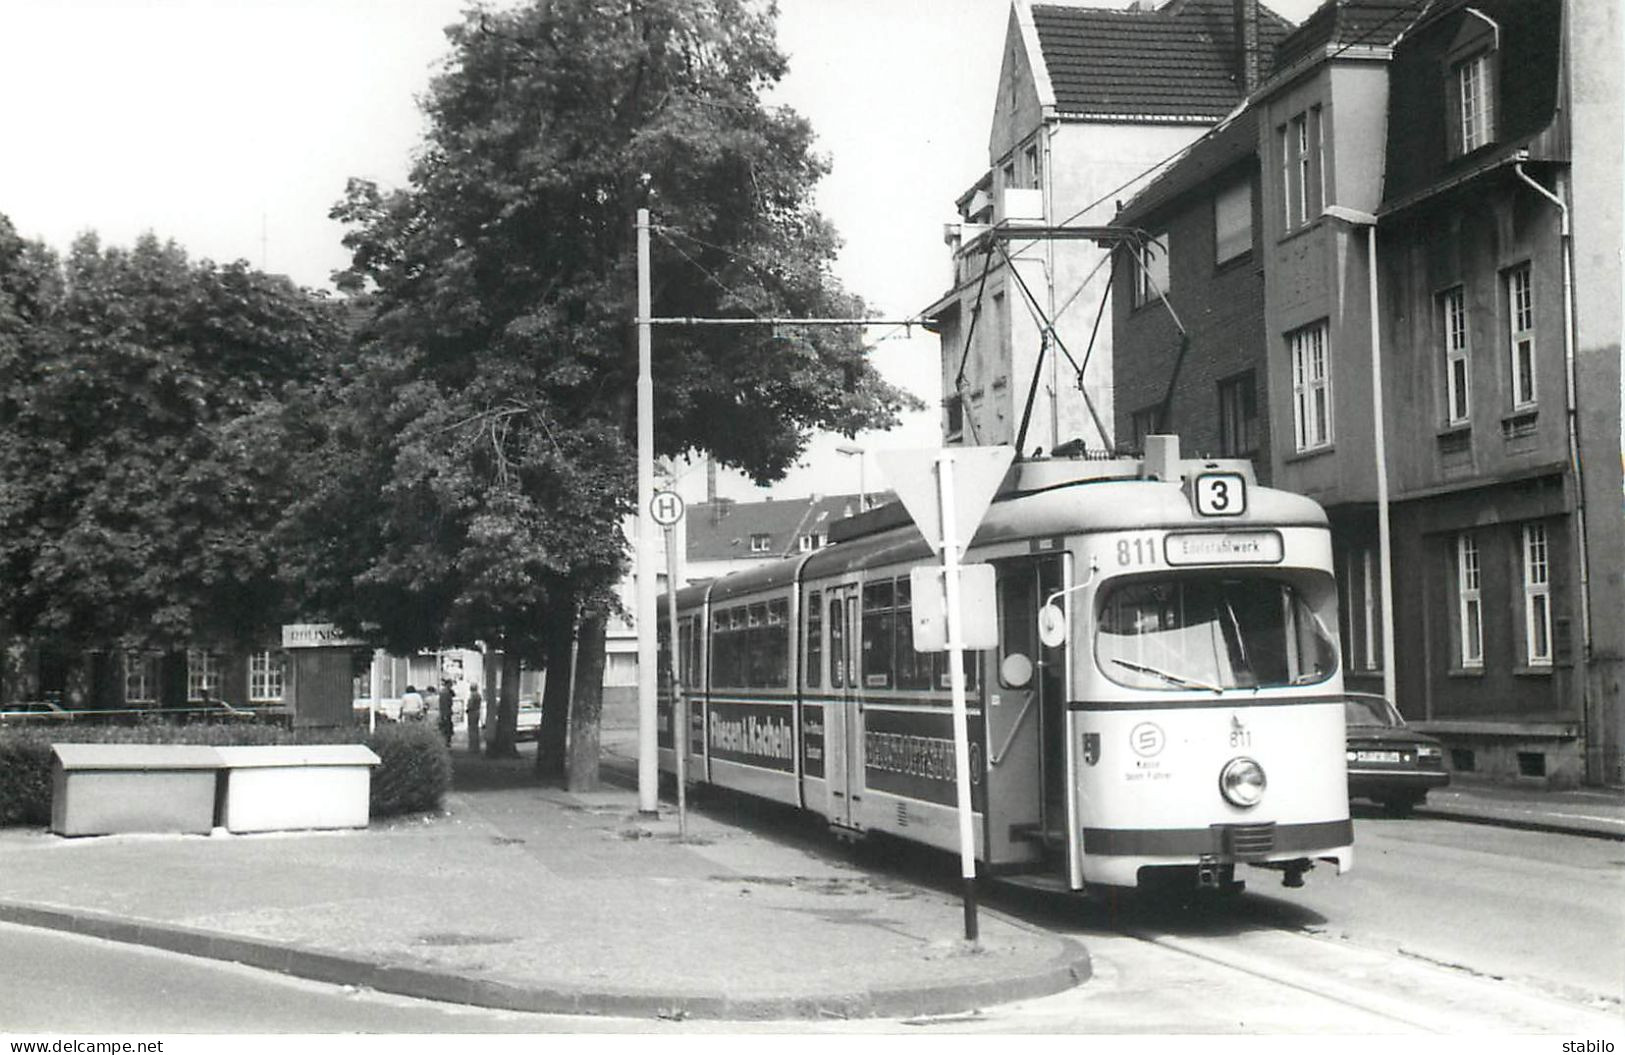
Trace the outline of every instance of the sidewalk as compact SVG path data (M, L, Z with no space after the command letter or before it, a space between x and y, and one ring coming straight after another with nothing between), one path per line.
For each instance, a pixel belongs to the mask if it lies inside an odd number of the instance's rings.
M1429 791L1425 804L1416 808L1417 815L1519 828L1625 840L1625 792L1612 789L1582 789L1559 791L1536 788L1518 788L1472 781L1458 776L1449 787Z
M121 836L67 840L35 829L0 831L0 920L65 929L411 996L523 1011L726 1020L904 1016L954 1012L1061 991L1087 979L1091 964L1083 947L982 909L979 946L967 946L960 900L872 874L756 830L732 826L690 809L687 841L679 841L676 818L664 802L658 819L641 817L634 791L612 786L585 796L537 786L529 776L530 761L491 762L458 751L456 786L441 817L381 820L365 831L237 836Z
M494 762L456 751L457 781L442 816L383 820L366 831L245 836L122 836L65 840L33 828L0 830L0 920L69 930L411 996L535 1012L734 1020L943 1014L1058 992L1087 980L1091 962L1083 947L982 908L978 948L965 945L960 901L843 862L819 840L816 855L760 826L726 824L724 810L689 811L689 838L681 841L668 803L656 819L639 816L634 790L612 784L588 796L535 785L526 760ZM1430 793L1420 816L1625 839L1625 795L1613 791L1516 789L1462 782ZM631 747L610 736L605 751L624 755Z

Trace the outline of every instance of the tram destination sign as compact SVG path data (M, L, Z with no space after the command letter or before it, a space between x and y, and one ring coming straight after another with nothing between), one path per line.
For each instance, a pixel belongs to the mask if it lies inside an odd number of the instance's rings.
M1241 564L1279 564L1284 558L1284 543L1279 532L1271 530L1204 532L1181 532L1168 534L1165 539L1165 560L1170 565Z

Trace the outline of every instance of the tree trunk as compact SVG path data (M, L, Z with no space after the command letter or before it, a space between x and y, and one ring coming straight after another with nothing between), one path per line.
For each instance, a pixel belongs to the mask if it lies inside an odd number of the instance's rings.
M500 652L499 667L500 673L497 687L487 687L492 696L487 705L493 707L496 721L495 734L488 746L487 756L493 758L519 758L516 743L516 731L520 657L517 651L505 648Z
M567 750L575 629L573 615L557 618L546 630L546 677L543 695L536 761L536 776L550 780L562 780L566 774Z
M572 792L595 791L599 785L599 755L606 626L605 614L595 610L582 616L578 638L575 677L569 719L569 740L566 788Z

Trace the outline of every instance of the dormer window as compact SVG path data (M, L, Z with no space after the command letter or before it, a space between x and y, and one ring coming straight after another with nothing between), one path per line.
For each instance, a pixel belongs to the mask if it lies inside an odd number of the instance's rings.
M1494 79L1490 53L1482 53L1458 64L1455 68L1456 105L1460 131L1458 149L1460 153L1467 154L1493 141L1494 135L1494 105L1490 87Z
M1467 8L1462 12L1460 29L1445 56L1446 109L1449 126L1448 152L1453 157L1467 155L1494 142L1497 134L1495 102L1497 91L1500 27L1495 21L1473 8Z
M771 534L759 533L751 535L751 553L766 553L771 551Z

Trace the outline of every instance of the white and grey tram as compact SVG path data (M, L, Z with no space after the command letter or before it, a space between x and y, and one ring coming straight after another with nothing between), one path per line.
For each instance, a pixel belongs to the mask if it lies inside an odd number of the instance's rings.
M1148 459L1022 461L1013 466L969 546L964 560L994 567L998 647L965 653L976 856L981 874L1013 874L1066 890L1172 884L1235 890L1237 864L1277 869L1291 887L1319 860L1352 867L1335 589L1326 516L1308 498L1255 485L1249 463L1179 460L1176 441L1156 436ZM915 652L912 639L910 570L936 559L901 507L893 504L835 524L826 547L678 592L679 673L688 717L687 779L808 809L846 833L882 833L958 850L954 746L946 653ZM661 678L660 767L675 773L673 700Z

